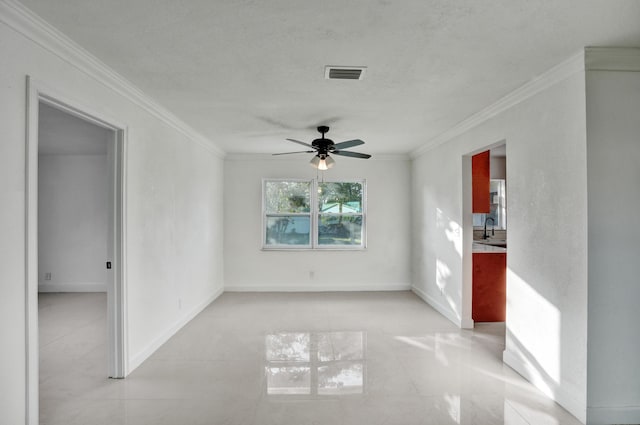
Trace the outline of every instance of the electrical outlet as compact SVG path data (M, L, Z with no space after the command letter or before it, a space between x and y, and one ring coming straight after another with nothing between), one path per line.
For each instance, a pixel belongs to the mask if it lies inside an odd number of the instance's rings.
M182 301L180 297L178 300L178 309L182 309Z
M52 278L52 274L51 272L47 272L44 274L44 278L46 281L50 281Z
M309 277L312 281L315 277L315 271L311 270L310 272L309 270Z

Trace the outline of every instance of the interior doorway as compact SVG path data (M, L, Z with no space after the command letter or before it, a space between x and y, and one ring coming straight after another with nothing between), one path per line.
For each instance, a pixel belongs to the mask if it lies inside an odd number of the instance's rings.
M473 328L476 322L506 322L506 277L507 273L506 262L508 249L507 238L507 146L504 140L469 153L463 157L463 238L464 242L463 257L463 323L465 328ZM474 199L474 192L484 196L485 200ZM479 185L473 181L474 175L476 179L482 180Z
M42 84L27 78L26 192L26 246L27 260L25 294L26 302L27 424L39 423L39 333L38 296L40 288L43 292L103 292L106 296L106 324L104 377L123 378L126 374L125 344L123 250L124 243L123 206L125 127L92 111L89 107L74 102ZM49 125L47 131L59 132L46 140L41 138L42 125ZM39 201L45 209L58 210L53 214L38 213ZM43 190L55 180L56 190ZM47 154L48 158L39 162L39 154ZM82 141L91 135L93 139L90 144ZM47 218L39 221L39 215Z

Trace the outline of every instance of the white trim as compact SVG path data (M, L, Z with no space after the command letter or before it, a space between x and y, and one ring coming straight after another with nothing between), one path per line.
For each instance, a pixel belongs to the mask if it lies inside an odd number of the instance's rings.
M270 153L230 153L232 152L226 154L225 159L227 161L301 161L308 160L314 156L310 153L303 153L296 155L274 155ZM411 156L409 154L397 153L393 153L389 154L375 154L370 158L365 161L407 161L411 160ZM352 161L362 161L362 159L343 157L338 156L338 161L342 161L343 158Z
M462 199L462 251L461 264L462 268L461 297L461 328L472 329L474 326L472 307L473 303L473 252L472 248L473 240L472 188L472 155L463 155L461 158L462 177L461 175L462 187L461 193Z
M640 424L640 406L627 406L623 407L587 407L587 416L589 425L629 424Z
M114 236L120 239L115 244L116 249L120 251L115 253L119 261L119 267L116 267L115 272L120 280L120 292L115 294L115 305L121 309L113 311L117 320L113 321L116 342L116 346L117 356L113 359L117 362L113 365L116 371L122 371L122 377L128 376L129 372L128 361L129 357L128 344L128 301L127 296L128 292L127 249L128 234L127 229L127 219L128 215L127 210L128 205L127 201L128 159L128 127L124 126L122 131L118 131L118 142L119 152L116 154L120 156L119 168L117 172L121 180L117 183L121 190L115 201L120 203L119 208L120 214L116 218L119 222L115 223L119 230Z
M38 286L38 292L42 293L61 292L107 292L107 286L105 283L97 282L57 282L53 283L49 282L40 282Z
M14 0L0 0L0 21L30 40L115 92L132 102L185 136L191 141L200 145L219 157L224 158L225 152L203 135L196 131L175 115L144 93L134 85L82 47L52 26L23 5Z
M126 260L125 249L127 238L125 226L126 222L126 184L127 180L126 167L128 140L128 128L123 126L115 130L115 140L109 145L110 158L109 162L110 170L110 188L111 206L109 230L111 233L109 246L108 259L112 264L112 270L107 283L107 288L109 339L108 345L111 349L109 353L109 378L123 378L128 374L127 367L128 338L127 315L127 282L125 270Z
M113 207L114 237L113 252L108 253L113 265L113 277L107 284L107 300L109 335L107 343L109 362L108 368L110 377L124 377L126 373L127 332L126 321L126 276L123 272L126 237L124 232L125 214L124 188L126 187L125 172L127 137L127 127L77 102L68 99L54 89L27 76L26 85L25 179L26 183L25 198L25 241L26 257L25 268L26 338L25 357L27 365L25 369L26 386L25 415L27 425L36 425L39 421L39 387L38 310L38 270L37 235L38 219L37 215L38 179L38 124L39 103L43 102L114 132L114 155L111 165L114 176L113 185Z
M615 71L640 72L640 48L622 48L600 47L587 47L585 50L585 65L586 71Z
M522 86L503 97L499 100L462 121L452 128L426 142L423 146L411 152L411 157L414 159L435 148L463 134L493 117L534 96L544 90L568 78L577 73L585 71L585 52L581 51L547 71L540 76L528 82Z
M173 336L183 327L193 319L224 292L224 287L216 290L213 294L204 301L195 307L185 315L180 318L171 326L165 330L156 338L142 350L129 359L129 368L128 372L130 373L143 363L147 359L159 348Z
M25 425L37 425L39 421L39 366L38 315L38 245L38 212L38 195L37 191L38 181L38 96L31 80L27 76L26 83L26 92L25 171L25 311L25 365Z
M469 325L468 321L463 321L456 313L446 306L444 305L421 289L412 284L411 289L412 293L413 292L424 301L445 317L456 325L461 328L473 328L473 320Z
M473 320L474 319L466 318L462 318L461 321L460 327L463 329L474 329L475 323Z
M586 402L581 402L577 400L568 393L558 384L544 380L541 376L533 371L534 367L528 363L518 355L506 350L503 353L503 362L514 370L523 377L544 394L556 402L583 423L586 423Z
M319 283L299 285L280 285L251 283L249 284L241 284L225 285L225 292L356 292L379 291L406 291L411 289L410 283L386 283L364 284L325 284Z

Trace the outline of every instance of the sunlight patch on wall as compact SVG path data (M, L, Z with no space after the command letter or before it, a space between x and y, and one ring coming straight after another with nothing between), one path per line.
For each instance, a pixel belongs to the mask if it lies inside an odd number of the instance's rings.
M454 313L458 319L461 319L461 307L459 304L460 296L460 292L459 288L456 292L458 299L454 299L451 293L452 292L451 287L448 291L446 286L452 286L449 285L452 275L452 271L445 262L439 259L436 259L436 286L438 287L440 294L444 296L450 308Z
M453 246L457 254L462 258L462 227L456 222L450 219L450 217L446 216L440 208L436 208L436 224L438 231L442 230L446 238Z
M437 258L436 263L436 284L439 289L441 293L444 293L447 285L448 280L451 275L451 271L447 264Z
M507 346L508 350L519 356L521 360L533 377L537 377L539 388L546 388L549 392L560 383L561 375L561 314L557 307L551 303L535 290L523 279L509 268L507 274L508 289L507 296ZM509 312L517 312L517 314L509 314Z

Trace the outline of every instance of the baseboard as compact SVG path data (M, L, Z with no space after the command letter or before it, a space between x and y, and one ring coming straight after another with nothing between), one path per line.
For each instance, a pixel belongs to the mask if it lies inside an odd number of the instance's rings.
M384 283L380 284L364 284L360 285L356 284L316 284L294 285L245 284L229 285L225 285L224 292L330 292L349 291L353 292L362 291L403 291L410 290L411 286L407 283L393 283L387 284Z
M105 283L93 282L86 282L82 283L76 282L62 282L48 283L40 282L38 285L38 292L42 293L65 292L106 292L107 288Z
M467 319L463 318L462 320L461 318L461 323L460 327L463 329L474 329L475 323L473 319Z
M415 286L411 286L411 290L418 296L423 300L446 318L452 322L459 327L465 327L462 325L469 325L468 323L464 323L456 314L456 313L449 308L447 306L443 305L434 298L419 288ZM473 327L473 321L470 326Z
M132 372L154 353L159 348L165 343L196 316L224 292L224 288L220 288L204 301L195 307L185 315L176 321L173 326L172 326L166 330L144 349L130 358L128 362L128 369L126 372L127 375Z
M583 423L586 423L586 404L577 400L560 387L544 380L531 371L531 366L524 362L522 358L509 351L505 350L503 353L503 362L514 370L542 392L557 403Z
M631 406L627 407L587 407L587 424L592 425L627 424L640 424L640 406Z

